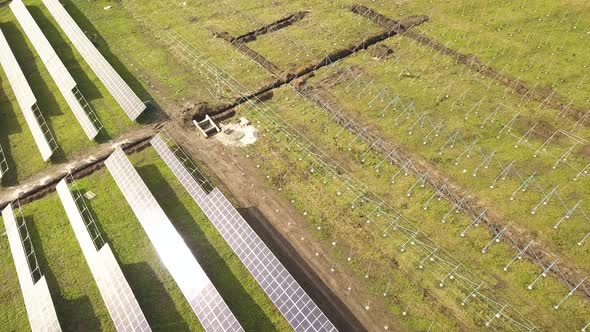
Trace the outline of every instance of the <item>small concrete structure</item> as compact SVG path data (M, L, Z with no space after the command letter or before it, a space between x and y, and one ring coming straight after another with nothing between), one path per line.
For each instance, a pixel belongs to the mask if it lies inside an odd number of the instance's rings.
M206 115L204 119L200 121L192 120L195 125L203 135L207 138L211 135L214 130L216 132L214 133L219 133L220 129L211 118L207 115Z

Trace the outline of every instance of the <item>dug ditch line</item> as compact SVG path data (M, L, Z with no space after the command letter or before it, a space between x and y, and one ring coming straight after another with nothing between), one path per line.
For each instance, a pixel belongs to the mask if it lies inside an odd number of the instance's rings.
M253 99L258 99L266 93L290 83L294 80L314 72L323 67L328 66L340 60L355 54L355 53L366 49L384 40L402 33L415 26L428 21L428 16L421 16L409 18L397 23L395 27L380 33L365 37L361 41L352 43L347 47L333 51L315 63L303 65L302 67L293 71L283 72L275 65L267 59L230 35L228 32L213 32L213 35L226 41L236 48L237 51L245 55L268 71L272 75L277 78L274 82L263 86L255 91L243 96L236 97L234 102L216 107L211 110L210 116L218 118L223 118L231 116L233 109L240 105Z
M148 146L150 140L158 131L158 125L141 128L122 135L114 141L110 143L106 143L94 148L89 149L89 151L77 156L70 161L49 168L28 179L23 183L17 186L5 189L0 192L0 209L17 199L22 203L27 203L44 197L55 190L55 185L62 179L69 174L76 178L83 178L99 170L104 166L104 162L116 148L120 146L128 153L134 153L140 151Z
M297 90L306 98L335 115L334 120L355 134L359 135L376 151L388 156L391 162L400 168L411 160L415 168L411 171L419 177L428 173L427 181L435 188L441 188L446 182L447 190L443 195L450 204L455 204L461 208L463 212L472 218L477 218L486 208L480 205L480 199L466 195L467 191L463 188L453 183L426 161L417 159L399 146L381 140L382 144L372 144L380 137L373 133L369 133L361 126L350 126L351 121L359 123L334 106L333 102L328 102L299 84L291 84L296 79L304 80L304 77L322 68L395 35L414 36L424 36L409 29L413 27L428 21L428 16L416 16L410 17L400 22L390 19L364 6L352 6L351 11L368 18L377 23L386 27L387 31L364 39L360 43L354 44L344 49L334 51L315 65L310 65L294 73L283 74L281 79L280 71L278 67L258 53L238 42L226 32L215 36L226 40L240 52L260 65L277 78L275 82L256 91L248 96L237 99L234 103L217 108L213 113L217 115L234 112L234 108L252 99L257 99L277 88L290 84ZM533 236L525 230L512 227L505 231L508 237L503 237L503 241L518 251L532 240ZM549 266L557 256L548 249L546 245L533 241L534 245L530 246L526 255L532 263L538 257L545 266ZM556 277L569 287L568 283L576 285L586 274L582 270L570 264L561 263L559 266L565 280L562 279L559 273L552 271ZM491 232L496 232L504 226L502 222L503 218L496 213L488 213L487 217L484 222ZM399 153L395 156L389 153L395 148ZM590 299L588 294L580 290L586 299ZM518 239L517 244L505 238Z
M257 37L263 35L285 28L304 19L309 12L310 11L300 11L293 14L287 16L269 24L264 25L252 31L239 36L235 38L236 41L242 43L247 43L256 40Z
M581 120L587 113L582 110L561 102L566 99L552 88L548 87L538 88L536 84L531 88L527 82L519 79L515 79L499 72L479 59L476 55L467 55L454 50L435 40L421 33L414 30L410 31L398 22L370 8L360 5L353 5L350 10L356 14L360 15L380 25L387 30L394 30L406 37L414 40L424 45L453 58L458 62L467 66L474 71L494 80L512 89L526 98L539 102L543 105L548 108L559 110L561 114L567 114L573 119L577 121Z

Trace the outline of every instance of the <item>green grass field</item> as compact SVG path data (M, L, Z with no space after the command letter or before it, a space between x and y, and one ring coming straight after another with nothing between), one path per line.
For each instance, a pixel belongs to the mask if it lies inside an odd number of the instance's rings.
M382 116L380 112L387 100L375 101L377 92L385 88L407 101L413 101L419 113L427 112L433 121L446 121L445 136L460 129L466 139L480 137L480 147L485 151L496 151L498 160L505 165L513 161L523 165L518 171L525 175L538 170L538 179L548 190L558 183L563 197L588 197L583 186L568 180L575 176L567 166L551 169L554 161L546 153L533 160L534 149L524 146L514 149L515 142L533 123L553 120L558 111L539 107L539 103L527 102L490 79L475 74L432 50L403 37L394 37L384 43L394 50L393 61L376 61L363 51L317 73L309 83L319 85L352 66L360 72L361 80L346 89L347 81L328 89L342 106L364 123L379 131L383 137L432 162L453 180L481 196L483 201L517 227L527 229L567 261L587 270L587 247L575 245L583 233L585 223L572 223L556 233L551 226L563 211L557 204L550 204L531 222L530 209L543 197L533 191L519 195L512 202L507 198L521 183L511 176L490 192L489 185L501 170L493 167L483 169L474 177L471 173L482 161L480 156L461 161L460 168L451 162L463 152L459 146L439 155L438 149L444 142L444 135L424 146L422 139L429 129L414 129L409 136L408 129L417 118L394 120L398 114ZM419 180L414 176L400 177L393 186L389 181L400 169L383 162L384 156L369 152L369 145L363 143L288 89L276 91L271 104L283 120L303 132L305 136L378 195L408 218L414 220L433 241L448 251L489 285L495 294L505 298L527 317L534 317L534 323L546 328L558 326L564 317L570 318L563 329L579 329L584 323L587 312L585 300L578 296L557 312L552 308L568 291L556 276L546 279L537 292L526 291L526 286L540 273L539 267L531 263L518 263L509 274L501 270L514 255L514 249L506 244L495 244L487 255L482 255L481 250L490 240L490 232L480 227L471 231L466 239L457 236L471 221L463 214L453 214L444 226L439 221L453 207L445 202L434 202L425 213L421 206L434 194L431 188L414 189L410 198L407 191ZM333 197L345 184L327 185L313 180L305 160L295 153L284 151L284 137L270 125L270 132L249 153L257 156L264 174L289 198L308 216L311 226L324 225L317 238L339 243L340 256L345 259L348 248L362 246L357 268L361 279L367 265L374 262L383 269L370 287L378 295L388 278L394 278L400 286L397 296L391 300L391 311L399 313L409 303L419 302L422 314L407 323L414 329L427 329L432 318L444 329L453 327L456 319L470 328L480 326L483 312L464 312L456 305L460 290L440 291L433 281L449 271L435 271L434 278L415 281L416 261L402 259L390 249L403 244L403 239L380 240L381 248L371 248L361 245L369 238L374 242L387 223L378 230L367 230L356 235L353 225L362 221L375 207L369 206L346 212L356 197ZM303 63L311 63L332 50L355 41L380 28L359 17L350 17L347 8L342 8L341 14L322 15L326 7L309 5L313 14L295 25L259 38L248 45L283 69L290 69ZM243 7L258 14L258 8L244 1L229 7L226 23L217 14L205 21L237 36L272 19L261 9L259 15L231 14ZM348 40L333 39L334 43L326 43L326 25L336 28L346 21L352 32ZM553 141L547 152L559 156L571 146L566 136ZM579 153L584 146L578 145L567 161L579 169L586 165L587 159ZM521 115L511 134L496 138L496 134L519 111ZM546 131L572 127L573 121L558 118ZM481 124L498 105L499 100L504 107L489 125L480 128ZM407 264L403 272L394 273L385 262L392 260ZM425 289L435 295L439 307L419 297ZM531 146L540 146L547 137L535 136L527 140ZM277 4L283 11L281 17L294 10L288 5ZM188 38L198 49L207 49L200 40ZM259 120L249 107L243 107L242 113ZM188 16L191 8L169 8ZM432 22L420 29L431 32L438 23ZM457 317L437 318L445 311L452 311ZM476 105L480 107L465 120L465 114ZM587 129L582 127L576 134L587 138ZM421 13L405 10L401 16ZM369 82L373 82L370 90L363 90ZM240 23L244 30L231 28ZM339 220L350 220L351 225L343 223ZM426 255L418 252L414 259ZM467 90L465 97L455 102ZM374 171L379 164L379 175ZM309 33L313 26L316 34Z
M468 54L475 54L494 67L511 75L540 86L553 87L566 98L565 105L573 100L574 104L584 109L590 106L588 78L585 72L589 65L587 44L590 37L590 26L589 3L578 0L556 1L539 1L532 3L513 1L484 1L480 2L443 0L432 3L413 1L394 6L385 1L367 2L368 5L391 17L400 18L405 16L425 14L431 16L435 21L418 29L446 43L453 48Z
M289 330L288 325L239 260L152 148L131 156L132 162L225 300L232 311L246 330ZM199 323L182 294L158 258L143 230L107 170L104 169L76 183L81 191L92 191L98 196L88 203L94 214L103 237L110 245L152 329L163 331L201 330ZM43 199L23 206L24 212L42 272L46 276L62 328L66 330L112 330L113 326L57 195L53 193ZM0 288L0 309L3 313L0 323L7 330L27 329L28 323L6 236L0 240L3 282Z
M329 116L312 112L313 107L301 100L288 90L275 94L275 102L270 104L283 119L301 131L330 157L367 186L369 191L382 197L398 212L410 219L438 245L446 250L486 283L495 295L505 298L510 303L519 303L519 309L525 316L537 318L536 323L548 327L557 325L563 315L570 317L571 329L582 324L587 314L585 301L579 296L558 312L552 308L567 292L557 278L547 278L537 291L531 292L525 288L539 273L539 267L530 263L518 262L508 274L501 270L515 254L507 244L495 244L485 256L480 251L490 241L490 234L482 227L472 229L466 238L460 238L459 233L471 222L465 215L453 213L452 219L444 225L439 222L442 216L453 207L444 201L435 201L425 212L421 207L435 191L428 188L415 188L409 198L406 193L418 179L411 175L399 175L394 185L389 181L400 169L382 162L379 173L375 173L375 167L384 157L374 152L365 153L370 147L358 140L349 147L350 142L354 142L354 136L342 131L342 127L333 123L321 127L329 121ZM284 195L297 201L296 206L307 214L311 226L316 227L321 224L323 229L317 236L331 242L335 238L343 259L342 264L346 264L346 254L351 246L358 252L359 276L363 275L370 262L381 269L382 279L376 278L373 288L376 295L383 291L388 279L401 273L386 263L394 259L400 264L405 263L407 283L412 286L401 287L391 300L392 312L399 312L409 303L418 303L422 288L439 295L438 300L452 310L458 310L449 299L460 300L461 290L440 291L436 281L450 272L438 264L423 271L424 279L417 282L418 262L429 254L418 249L408 257L397 250L407 239L391 229L392 218L384 218L375 224L366 225L366 218L378 207L371 203L362 204L354 193L347 193L345 183L326 175L314 175L309 173L310 167L318 167L316 162L300 159L304 154L285 150L286 139L260 115L244 110L246 115L261 122L260 126L271 128L270 132L250 152L260 164L264 172ZM427 310L434 306L426 304L422 324L414 325L415 329L427 328L428 318L436 314ZM474 322L467 326L474 329L480 317L473 315ZM442 326L447 319L435 319ZM332 138L341 133L337 143ZM395 284L404 285L399 280ZM373 245L365 244L370 240Z
M570 291L554 273L542 278L531 291L526 288L543 270L527 259L516 261L507 272L502 269L517 253L509 241L490 242L493 236L486 226L470 227L465 237L459 236L473 221L445 200L432 199L436 188L421 185L420 178L384 160L386 156L333 120L330 115L287 85L273 90L273 98L257 105L247 103L235 109L263 131L257 143L241 151L253 160L264 177L303 214L316 244L329 247L338 264L332 267L363 283L363 290L347 301L363 308L375 298L386 305L383 309L402 330L429 331L482 330L501 306L489 303L508 303L507 316L543 330L576 331L588 324L588 299L576 292L557 311L553 307ZM286 72L317 62L330 52L360 42L364 37L382 32L384 28L349 10L352 3L360 3L394 19L425 14L432 20L414 29L464 54L472 54L505 75L523 80L540 91L550 87L564 97L559 102L585 110L590 104L587 74L590 19L588 3L578 0L526 2L520 1L349 1L265 1L235 0L182 2L108 1L68 1L65 6L145 100L151 99L171 115L186 102L226 103L241 93L255 90L275 79L268 72L213 34L223 30L235 37L298 11L310 11L302 21L259 37L247 45ZM387 59L378 60L363 50L314 72L305 82L379 137L406 150L412 158L427 162L432 171L445 177L505 224L523 231L567 265L590 274L589 243L577 245L590 226L578 212L556 229L552 228L578 200L585 208L590 202L587 176L574 177L590 162L588 153L590 130L569 117L556 117L559 111L539 104L437 51L404 36L394 36L380 43L394 51ZM246 330L290 329L226 244L150 148L130 158ZM109 175L103 170L78 182L81 187L98 194L90 203L105 238L110 243L153 329L160 330L192 330L201 328L176 286L159 262L138 223ZM67 329L113 329L55 193L25 206L32 233L63 326ZM0 10L0 27L11 34L13 46L63 150L59 162L93 144L79 138L84 137L6 7ZM16 183L46 166L29 153L32 140L5 79L0 76L5 95L0 95L0 130L8 133L1 146L10 145L9 158L18 171L6 183ZM111 138L133 127L72 49L63 52L64 60L99 113ZM26 316L13 269L2 269L6 283L0 285L0 312L10 312L0 324L12 330L27 328ZM32 0L30 9L56 45L69 45L36 0ZM161 32L175 32L194 48L191 52L170 46ZM504 166L515 162L520 178L513 173L490 188ZM555 197L531 214L544 195L556 186L566 208ZM498 330L520 330L501 314L491 325ZM542 187L520 192L519 186L531 173ZM0 265L12 266L8 249L0 251ZM467 296L477 287L492 301ZM456 132L466 143L444 144ZM414 104L415 114L401 114L402 105ZM477 149L467 157L463 151L475 140ZM545 152L536 150L556 132ZM444 124L438 135L432 135L432 124ZM395 96L403 102L384 112ZM420 237L410 237L409 227L421 230ZM6 238L0 238L0 250L7 248ZM536 132L520 140L533 125ZM483 166L492 152L494 162ZM232 76L238 83L222 82ZM399 214L408 220L397 224Z
M367 54L360 54L316 75L311 84L318 84L321 80L338 75L348 67L361 70L359 85L349 86L346 81L332 89L334 99L361 122L374 128L381 136L409 150L430 162L455 182L481 197L484 205L501 212L502 218L529 230L553 249L589 272L588 246L578 246L577 243L590 228L581 215L576 215L557 232L553 227L566 212L556 199L538 209L539 213L532 216L531 211L543 198L543 194L533 186L527 193L517 193L514 200L508 200L523 181L513 174L491 190L490 186L503 169L495 161L486 168L481 165L490 153L495 152L495 157L504 167L514 161L524 179L534 173L546 193L556 186L569 205L579 199L586 204L590 203L586 177L573 181L578 172L588 164L588 157L582 152L587 146L577 143L566 163L561 163L553 170L558 159L572 147L574 140L564 135L555 137L545 151L536 151L555 131L573 127L573 121L560 118L554 121L556 110L539 108L538 102L522 102L521 98L488 79L479 77L445 58L436 57L435 52L407 39L400 38L387 43L397 51L395 65L385 62L372 61ZM385 108L396 95L407 104L412 100L418 114L426 113L434 124L445 123L438 137L431 136L424 145L424 137L434 129L429 124L421 126L416 115L405 117L390 108L384 113ZM440 149L452 134L460 130L467 144L458 144L453 148L446 146L442 154ZM486 155L474 152L470 158L462 155L474 139ZM536 123L540 123L538 133L527 139L527 143L517 141ZM503 128L518 113L519 117L513 124L511 134L504 130L500 138L496 137ZM588 128L581 127L575 134L580 137L589 137ZM388 89L390 97L381 99L376 96L383 89ZM452 83L444 78L460 73ZM403 70L412 73L410 77L398 74ZM394 81L388 79L389 74L400 78ZM367 89L368 82L375 83ZM463 98L463 91L470 92ZM461 157L456 166L454 160ZM499 111L490 118L495 110Z

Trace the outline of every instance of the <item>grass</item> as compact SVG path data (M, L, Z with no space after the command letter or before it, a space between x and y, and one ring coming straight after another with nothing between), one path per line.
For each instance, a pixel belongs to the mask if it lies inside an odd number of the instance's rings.
M467 54L475 54L495 68L504 71L511 76L523 79L533 85L538 82L540 86L553 87L566 98L565 105L574 99L574 104L583 109L590 106L588 78L581 69L589 66L586 45L590 36L590 19L588 3L580 0L554 1L538 1L528 7L524 2L504 1L444 1L433 3L422 1L405 2L394 5L384 1L360 1L388 16L399 19L412 15L429 15L434 21L419 28L428 35L435 37L452 48Z
M588 164L588 157L579 152L585 147L578 143L566 162L553 169L556 162L575 142L566 136L556 136L545 151L534 157L535 151L558 129L572 128L573 122L560 118L554 121L556 111L539 108L539 103L521 101L520 96L512 94L488 79L480 77L443 58L437 57L436 53L408 39L397 39L387 42L397 51L395 63L373 61L364 52L317 75L311 83L315 84L340 73L351 66L362 71L359 85L350 86L345 82L332 89L333 97L363 123L374 128L386 139L400 145L426 160L469 191L478 194L485 206L501 214L503 220L510 220L514 226L527 229L556 252L581 268L590 271L587 246L578 246L577 242L590 230L582 215L577 214L557 231L552 228L566 212L556 199L541 207L538 214L532 215L530 210L543 199L543 194L534 186L525 193L517 193L514 200L508 199L523 182L513 174L493 189L488 188L503 169L495 161L487 168L481 167L484 158L494 151L496 160L505 166L514 161L520 174L525 178L534 173L545 193L556 186L570 208L580 198L585 205L590 193L584 185L588 178L572 181L577 173ZM417 116L400 117L400 112L390 109L384 115L383 110L394 96L400 96L405 103L414 102L418 114L426 113L434 124L444 123L445 127L438 138L432 136L425 145L423 139L433 128L427 125L422 128L416 124ZM486 154L473 153L471 159L463 156L455 166L455 161L468 147L459 143L454 148L446 147L441 155L440 149L451 134L459 130L468 144L477 138L477 144ZM527 144L517 142L534 123L539 123L537 134L530 137ZM521 114L512 125L512 133L497 134L517 113ZM392 97L381 99L375 97L383 89L387 89ZM580 128L576 134L581 137L588 137L588 128ZM488 117L499 108L494 123ZM445 78L451 75L457 78L451 83ZM389 75L396 76L396 80L388 79ZM411 75L399 75L403 70ZM470 91L463 99L463 91ZM373 82L370 88L366 88L369 82ZM478 166L477 175L472 176Z
M557 313L552 307L568 292L556 278L548 278L537 292L531 293L525 287L540 273L539 268L531 263L518 263L508 275L501 269L514 255L514 251L506 244L494 244L487 255L481 255L481 249L490 241L489 233L480 227L469 233L467 240L457 236L471 221L462 214L455 214L450 222L442 226L439 220L452 206L443 201L437 202L424 211L421 205L434 193L430 188L415 189L409 198L405 193L418 180L412 176L399 176L393 186L389 181L399 169L386 163L382 165L377 175L374 168L384 157L372 152L367 153L369 146L358 141L352 145L351 152L347 148L355 138L333 123L327 125L324 132L321 126L329 122L329 115L312 112L313 106L308 105L288 91L276 92L271 105L283 119L303 132L316 144L353 175L367 185L369 192L379 195L393 206L393 216L398 212L417 222L419 228L431 237L435 244L448 251L470 270L477 271L476 275L487 283L495 294L505 298L527 317L535 317L532 322L547 327L557 326L563 314L570 317L571 329L578 328L583 323L586 309L583 298L577 298ZM359 262L358 273L362 277L371 261L373 269L380 270L381 280L377 277L372 281L371 288L376 296L382 292L389 278L407 278L406 287L401 287L390 303L392 312L400 312L409 303L416 305L421 302L425 309L422 324L430 322L426 319L437 313L428 310L436 307L419 298L424 289L436 295L438 302L459 317L463 317L462 308L454 306L453 299L460 303L460 294L466 289L439 291L436 280L442 279L450 270L436 264L420 274L417 263L429 254L419 249L409 259L399 252L399 248L407 239L391 229L392 219L385 218L367 226L366 219L376 208L375 204L367 203L361 204L354 193L347 194L346 185L340 181L326 176L327 184L322 183L322 174L313 175L309 173L310 166L321 172L318 165L306 159L298 160L302 155L284 148L287 141L270 125L270 131L248 152L256 157L265 175L290 199L296 200L296 206L307 215L311 227L321 226L321 231L317 236L325 241L336 241L344 259L350 247L354 247ZM471 323L461 322L472 328L480 324L478 314L472 312ZM266 127L265 117L247 112L248 117L261 121L260 126ZM404 274L394 269L387 262L394 260L406 270ZM452 319L436 319L437 324L452 324ZM338 132L342 133L337 143L333 138ZM416 279L425 273L423 281ZM419 329L425 326L417 324L414 328ZM356 205L355 209L351 211L351 204ZM374 243L370 248L367 242ZM365 162L361 163L361 154ZM366 230L360 232L359 227Z
M497 149L502 163L515 159L522 162L530 159L521 149L513 151L514 136L507 136L496 142L488 136L497 131L500 124L511 119L515 112L520 111L524 120L514 127L515 132L521 131L534 122L554 117L555 110L537 109L539 104L519 102L519 97L506 93L505 88L467 71L462 67L409 40L400 38L385 42L395 50L395 61L376 62L363 53L318 73L310 82L317 84L344 67L351 65L359 67L365 84L374 79L372 94L359 95L343 88L345 83L331 91L344 106L356 110L355 116L383 132L383 136L434 162L456 181L485 196L486 201L502 212L521 218L518 225L532 230L551 243L551 247L584 268L586 261L577 249L564 241L572 238L572 233L562 232L556 240L541 232L558 209L551 205L536 226L526 222L529 211L510 203L506 196L517 183L512 177L490 194L488 180L497 169L482 171L474 180L450 164L460 153L457 148L441 156L435 148L442 144L439 140L419 149L423 132L417 129L412 136L407 134L411 121L394 127L393 116L380 117L378 105L369 106L377 91L386 87L408 100L414 100L418 110L428 109L433 120L447 120L449 133L457 129L465 130L467 139L482 134L482 148ZM457 236L471 221L464 214L454 214L442 228L439 220L452 208L447 202L434 202L426 212L421 207L434 192L429 188L415 189L408 198L408 189L419 180L411 176L398 177L394 186L389 181L400 169L382 162L384 157L369 151L369 146L357 140L315 108L288 91L276 91L271 104L283 119L303 132L312 142L328 152L329 156L367 185L371 192L380 196L410 219L418 221L422 230L437 244L445 248L491 287L492 291L505 298L542 328L580 329L587 314L584 300L577 296L557 313L552 307L568 292L555 277L547 278L537 292L526 292L526 286L540 273L539 267L527 262L517 264L511 273L506 274L501 268L514 256L514 250L506 244L495 244L487 255L481 255L481 250L490 240L490 233L482 228L473 229L466 240ZM359 231L366 217L376 207L369 204L350 211L351 204L357 197L341 193L345 185L337 179L326 184L310 175L309 165L318 165L318 160L301 160L299 155L284 149L285 138L271 125L270 130L248 153L256 157L262 171L308 217L311 227L322 229L316 234L319 240L338 243L333 254L342 258L344 267L350 247L360 248L352 267L361 279L369 266L379 266L367 286L375 297L380 295L388 279L399 285L395 296L387 300L391 313L398 314L412 302L417 312L403 323L412 329L427 329L433 318L442 329L477 328L489 313L479 308L464 310L457 304L467 289L438 289L436 280L449 273L438 265L422 277L418 277L415 264L428 253L417 251L408 259L397 253L405 238L383 238L383 231L387 229L387 220L377 227ZM312 14L303 21L280 32L261 37L248 45L282 67L287 68L311 62L331 49L325 26L351 26L351 41L378 27L369 24L357 29L363 18L347 17L345 6L339 14L323 15L324 6L309 4ZM248 2L232 2L224 8L169 6L162 9L163 15L179 15L198 18L199 22L239 35L275 17L283 17L294 8L277 2L274 16ZM495 124L479 130L479 125L498 99L509 106L499 114ZM548 159L540 158L523 166L522 173L535 169L548 170ZM548 186L569 176L566 170L560 168L546 176ZM477 115L464 120L462 115L485 95L486 99ZM561 138L549 150L553 155L568 149L568 142ZM450 104L465 91L470 91L457 109L449 110ZM242 112L265 125L264 118L243 106ZM471 171L481 160L462 161L461 167ZM199 38L186 38L198 48L208 49ZM241 8L260 15L260 19L237 13ZM517 202L530 204L538 198L519 196ZM570 160L573 165L583 165L584 159L575 155ZM223 68L229 67L212 54L211 59ZM558 120L558 125L567 127L573 124L568 120ZM532 137L529 144L542 144L542 138ZM397 270L389 266L391 260L404 267ZM352 86L352 91L359 92L364 86ZM377 244L374 249L362 244L368 242ZM311 26L318 26L313 35L309 33ZM581 186L572 184L569 188L577 191ZM235 75L243 81L243 71ZM374 172L378 164L380 168L379 175ZM565 323L561 322L563 317L571 318ZM578 133L586 136L586 128ZM184 25L179 30L190 29Z
M180 6L179 4L170 2L159 2L147 3L135 1L124 1L122 4L140 20L144 17L149 17L151 13L158 12L157 19L151 21L147 24L143 23L143 27L147 30L148 28L154 32L158 32L164 29L171 29L175 31L185 38L196 43L203 52L216 61L223 64L224 68L234 74L242 80L247 88L253 89L265 82L270 82L270 78L266 72L257 65L252 63L241 55L233 50L231 46L227 45L225 41L213 37L214 26L203 25L202 16L210 13L208 6L200 3L198 12L191 11L189 6Z
M408 234L392 227L392 217L401 213L429 237L422 240L443 249L462 264L462 275L485 283L485 293L506 300L542 330L578 330L588 322L588 302L576 293L557 311L552 307L569 292L554 275L542 279L531 292L525 287L541 273L539 267L525 260L514 263L508 273L502 269L516 253L506 242L493 243L485 256L480 250L492 239L484 227L471 228L464 239L457 235L472 222L466 214L453 212L448 202L433 200L425 211L422 206L434 195L433 188L416 186L420 179L404 173L340 126L329 121L330 117L287 87L275 91L267 105L327 155L303 155L292 139L245 104L239 110L267 130L257 144L243 151L255 159L263 175L305 215L316 242L332 248L331 254L340 262L335 268L363 282L363 288L355 291L350 302L362 307L375 298L386 303L384 310L406 330L478 330L497 310L475 300L464 307L459 304L475 286L459 279L438 286L453 268L445 259L427 260L423 270L417 266L431 254L423 245L408 245ZM558 230L551 228L565 211L554 200L533 217L529 211L543 197L536 189L518 193L513 201L508 199L521 182L511 175L490 191L489 185L501 170L495 164L473 173L484 157L477 155L454 162L466 147L460 145L440 151L448 135L459 130L467 142L478 138L478 146L488 153L496 150L496 157L504 166L515 160L523 177L534 173L546 192L556 185L568 204L577 200L588 203L587 177L572 182L573 170L563 164L553 170L554 161L571 147L571 139L559 136L544 153L533 159L532 154L555 130L573 128L571 119L555 119L557 111L523 99L502 86L407 38L396 36L383 43L395 50L392 59L378 62L362 51L315 73L308 83L321 86L350 67L359 77L327 86L327 93L353 116L385 138L432 164L434 168L461 186L513 226L526 230L568 263L588 272L588 247L574 244L589 229L576 215ZM227 31L235 37L302 9L311 10L304 20L286 28L257 38L248 45L285 71L312 63L328 53L382 30L377 25L349 12L350 1L329 2L278 1L168 2L112 1L68 2L66 7L96 36L99 46L138 79L131 84L158 104L171 108L185 102L221 103L236 95L224 85L212 92L206 88L217 83L199 67L193 56L176 57L155 37L161 30L172 29L252 91L272 78L260 67L238 53L224 41L213 37L213 31ZM580 108L590 105L583 70L588 64L583 47L589 22L587 4L580 1L543 1L527 7L512 1L488 1L476 4L472 1L402 2L358 1L394 18L427 13L434 20L417 29L459 51L476 55L500 71L540 86L551 86ZM166 169L146 152L134 157L137 168L181 231L246 329L275 326L288 328L248 276L217 234L186 195L180 194ZM142 234L133 218L109 176L80 181L87 188L100 194L91 204L129 280L140 284L159 285L139 302L158 328L167 329L197 328L183 300L151 253L145 253L146 239L137 239L128 234ZM433 123L446 122L440 136L423 141L430 128L418 125L417 117L399 117L399 111L381 112L389 101L375 96L385 89L406 102L414 102L419 115L426 111ZM69 301L87 297L98 324L109 324L100 302L90 295L94 290L53 281L66 293L59 310L67 310ZM385 209L373 201L360 199L342 174L343 170L360 180L368 197L380 197L391 206ZM10 299L0 304L16 313L7 320L17 328L23 325L22 304ZM578 170L588 163L582 144L575 147L567 162ZM319 159L341 164L338 176L326 173ZM534 124L539 122L538 133L515 149L518 140ZM498 131L518 113L510 134L496 138ZM51 271L62 271L55 254L47 263ZM170 304L171 311L159 312L158 300ZM498 319L494 328L510 329L506 320ZM584 126L575 133L585 139L590 133ZM494 121L482 124L500 105ZM43 245L50 258L53 246ZM14 287L15 276L6 271ZM440 221L444 215L450 216L444 225ZM406 243L408 251L399 252Z
M239 260L152 148L134 155L130 159L214 284L246 330L289 330L288 325ZM152 248L146 235L107 171L104 169L76 183L81 191L93 191L97 196L89 203L104 238L110 245L153 330L202 330L190 307ZM57 195L53 193L42 199L24 206L24 211L42 271L47 279L62 327L66 330L111 330L113 326L72 231ZM0 288L0 310L4 313L0 319L1 326L9 330L26 329L28 324L6 237L1 237L0 242L1 251L0 259L7 268L3 269L3 282Z

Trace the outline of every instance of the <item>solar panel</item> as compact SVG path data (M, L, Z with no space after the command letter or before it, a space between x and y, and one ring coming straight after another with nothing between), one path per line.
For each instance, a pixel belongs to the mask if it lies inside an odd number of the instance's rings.
M83 200L82 195L78 192L71 193L65 178L57 184L56 189L90 269L116 328L119 331L151 331L147 321L118 263L111 250L110 246L103 241L93 218ZM98 237L102 241L95 241Z
M94 112L77 88L76 83L31 15L21 0L13 0L9 6L23 29L33 45L64 98L82 127L89 139L94 139L102 126Z
M81 55L93 71L126 113L132 120L136 120L139 115L147 108L143 103L97 49L80 28L58 0L43 0L43 2L64 32Z
M8 172L9 168L8 163L3 150L2 146L0 144L0 178L2 178L2 176Z
M135 214L163 263L166 267L184 295L206 331L244 331L191 252L164 212L122 150L118 147L113 154L105 161L106 166Z
M3 68L25 118L26 122L32 133L34 139L41 153L43 160L46 161L50 158L57 146L53 137L37 105L37 101L17 61L13 54L5 37L0 29L0 63Z
M221 192L216 188L208 194L202 189L165 142L160 135L156 135L151 141L152 145L200 207L258 283L277 307L295 331L337 331L330 321L248 224Z
M2 216L4 223L19 282L23 296L25 305L32 332L41 331L48 332L61 330L45 277L40 274L35 254L34 253L25 221L23 217L17 218L11 203L2 212ZM35 271L39 273L39 277L37 280Z

